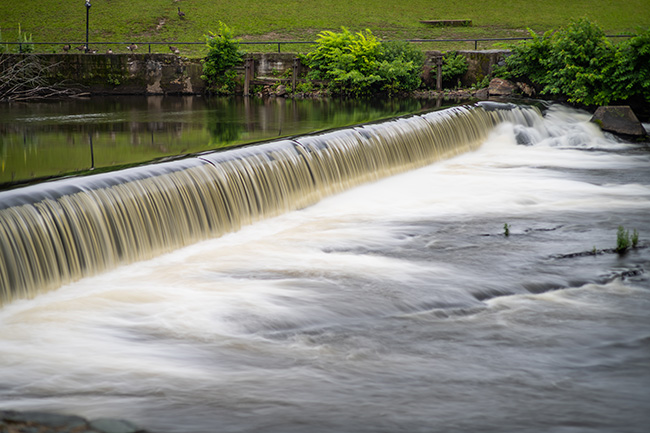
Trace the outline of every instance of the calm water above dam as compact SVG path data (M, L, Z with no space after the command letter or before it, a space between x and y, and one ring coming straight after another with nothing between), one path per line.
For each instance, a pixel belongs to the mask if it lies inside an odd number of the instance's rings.
M457 156L347 190L300 209L248 225L235 232L73 282L30 299L17 299L0 308L0 400L2 409L58 411L86 416L127 418L152 431L163 433L273 432L282 433L472 432L645 433L650 423L650 156L647 143L627 144L602 134L584 113L554 105L527 124L508 121L495 126L477 148ZM613 253L618 225L640 234L639 247L624 254ZM372 129L363 129L358 135L372 137Z
M435 101L404 99L361 101L346 101L330 99L316 99L296 100L285 99L231 98L114 96L60 101L55 102L0 104L0 184L42 177L79 173L93 168L100 169L140 163L166 157L171 157L248 143L362 123L421 111L435 106Z

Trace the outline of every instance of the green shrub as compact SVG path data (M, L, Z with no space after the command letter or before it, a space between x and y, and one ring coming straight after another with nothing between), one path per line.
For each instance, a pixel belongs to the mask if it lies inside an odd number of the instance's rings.
M378 82L380 78L376 73L378 66L377 58L380 52L380 43L374 36L370 30L353 34L343 27L342 32L323 31L318 35L317 46L314 50L307 54L306 59L308 66L312 69L307 78L330 80L330 90L337 94L350 94L361 95L370 93L374 83Z
M18 47L17 51L20 53L30 53L34 51L34 47L32 39L32 34L27 35L27 33L23 33L19 23L18 30L18 37L20 44L16 47Z
M443 87L460 87L460 78L468 71L468 62L466 57L454 51L451 51L444 56L442 68L442 75Z
M388 41L381 44L380 62L378 74L383 80L381 90L390 94L405 91L411 91L420 87L421 83L420 75L424 62L425 57L423 52L413 45L405 41Z
M233 94L237 83L236 78L237 74L234 68L242 62L244 53L240 49L239 40L234 39L232 30L222 22L219 22L219 32L216 34L212 32L205 36L208 49L208 53L203 62L203 75L200 77L207 82L208 90L213 93L220 94Z
M631 239L632 247L635 248L638 246L639 236L637 229L634 229Z
M609 87L608 89L611 94L611 99L616 100L623 100L634 97L641 97L646 101L650 101L650 27L644 31L640 31L633 37L619 45L612 62L606 67L605 72L610 77L608 81Z
M303 61L311 68L308 78L314 80L329 80L329 89L331 93L341 95L365 96L381 92L390 94L417 89L420 85L420 73L424 59L423 54L406 42L389 42L383 43L377 40L370 30L353 34L343 27L341 32L324 31L319 34L316 48L303 57Z
M546 32L541 37L530 31L533 40L520 43L512 47L512 55L506 58L506 68L498 73L503 77L528 80L537 86L542 94L567 97L568 101L588 105L606 105L613 101L624 100L637 94L648 100L650 95L650 31L646 30L618 46L613 45L598 26L586 19L580 19L554 32Z
M0 54L7 52L8 52L8 45L6 44L3 45L3 42L1 28L0 31Z
M619 225L617 231L617 240L616 251L620 253L624 252L629 248L630 244L630 240L629 231L624 229L623 225Z

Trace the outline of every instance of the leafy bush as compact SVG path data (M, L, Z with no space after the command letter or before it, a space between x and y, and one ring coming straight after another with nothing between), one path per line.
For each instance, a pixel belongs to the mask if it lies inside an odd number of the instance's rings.
M18 46L18 53L30 53L34 51L34 47L32 39L32 34L27 35L27 33L23 33L19 23L18 30L18 38L20 43Z
M616 252L623 252L627 250L630 245L630 240L629 231L625 230L623 226L619 225L617 231L617 241Z
M312 69L307 78L329 80L329 89L333 94L362 96L380 92L391 94L416 89L420 84L420 72L424 59L423 54L405 42L391 42L383 43L377 40L370 30L353 34L343 27L341 32L324 31L319 34L316 48L305 56L303 60Z
M617 46L613 45L598 26L586 19L580 19L555 32L546 32L541 37L529 30L533 40L523 42L513 47L511 56L506 58L506 69L501 75L506 78L527 79L541 89L539 93L557 96L566 96L569 102L581 103L588 105L606 105L612 101L623 100L636 95L640 95L647 99L650 94L650 29Z
M624 100L628 98L637 97L643 98L646 102L650 101L650 27L644 31L639 31L635 36L619 45L614 57L614 61L606 68L605 73L609 75L610 79L608 80L609 90L612 95L612 99L619 99Z
M203 62L203 75L200 77L207 82L207 86L210 92L221 94L230 94L235 92L237 72L233 69L243 61L243 51L240 50L239 40L234 39L232 30L222 22L219 22L219 32L216 34L212 32L205 36L208 49L208 53Z
M362 32L353 34L343 27L342 32L323 31L318 35L317 48L306 55L305 59L308 65L312 69L307 78L330 80L330 89L333 93L342 94L368 94L374 83L378 82L381 78L376 74L377 68L377 61L380 51L380 43L372 34L370 30L366 30L366 35Z
M34 45L32 42L32 35L27 36L27 34L23 34L21 38L21 43L18 47L18 52L21 53L30 53L34 52Z
M380 64L378 74L383 80L381 90L390 94L402 91L411 91L417 89L421 84L420 72L424 63L424 53L413 45L403 41L388 41L381 44Z
M459 79L468 71L468 62L466 57L454 51L451 51L445 55L442 67L442 76L443 86L448 87L459 87L460 85Z

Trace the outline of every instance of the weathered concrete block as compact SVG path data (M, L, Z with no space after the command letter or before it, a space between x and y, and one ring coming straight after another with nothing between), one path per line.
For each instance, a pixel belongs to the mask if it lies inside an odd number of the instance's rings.
M468 87L482 80L486 77L492 74L494 66L500 64L511 52L507 50L463 50L457 52L466 57L468 64L468 70L461 79L462 85Z
M472 19L448 19L446 20L421 20L420 23L430 25L436 27L467 27L472 26Z
M254 73L256 77L272 77L281 75L293 69L293 61L296 56L296 53L254 53L250 55L255 61L254 65L255 69Z

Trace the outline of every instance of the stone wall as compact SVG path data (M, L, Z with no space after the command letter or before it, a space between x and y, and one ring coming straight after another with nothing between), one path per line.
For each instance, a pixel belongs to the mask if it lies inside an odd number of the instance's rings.
M254 59L255 77L270 77L279 76L286 73L288 71L292 71L293 66L293 62L296 57L296 53L253 53L248 56Z
M464 51L457 51L457 53L465 56L468 61L468 70L460 79L462 86L469 87L490 75L495 65L502 63L506 56L510 54L508 50L485 50L481 51L469 50ZM445 55L439 51L427 51L425 54L425 61L423 73L423 80L428 87L435 89L436 85L435 78L435 73L436 65L435 58L441 56Z
M199 60L188 60L173 54L37 54L43 65L50 66L48 79L53 83L62 83L66 86L94 94L187 94L202 93L206 86L201 78L202 66ZM19 62L25 54L10 54Z
M37 54L45 65L52 65L50 80L94 94L202 94L205 89L205 83L201 79L202 65L199 59L188 59L172 54ZM464 86L469 86L489 75L494 65L498 64L507 55L507 51L491 50L487 51L459 51L469 60L469 69L461 81ZM296 54L292 53L255 53L248 56L254 58L254 76L270 78L290 75ZM426 79L427 68L431 68L432 58L441 53L428 51L424 74ZM26 54L5 54L19 60ZM425 81L429 87L435 88L435 83ZM243 65L238 69L243 78L244 70ZM302 67L303 74L307 69Z
M494 66L502 64L506 56L510 55L510 51L506 50L494 50L472 51L458 51L458 53L466 57L468 61L468 72L460 79L463 86L468 87L482 80L491 74Z

